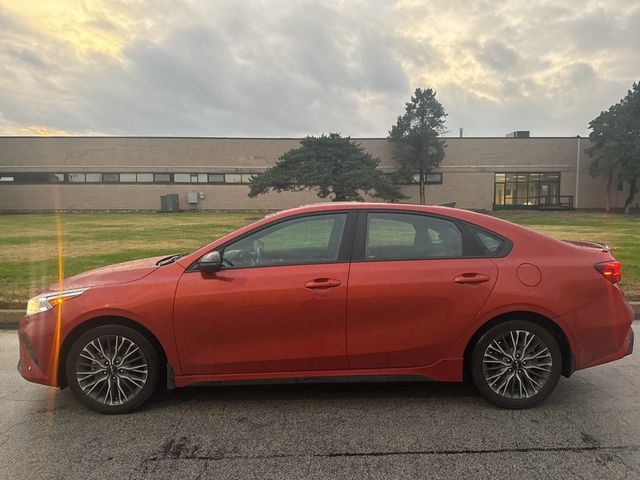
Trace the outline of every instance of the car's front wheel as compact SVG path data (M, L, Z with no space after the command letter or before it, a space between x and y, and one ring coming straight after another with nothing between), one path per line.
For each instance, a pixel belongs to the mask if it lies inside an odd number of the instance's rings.
M562 358L558 343L552 334L545 328L531 321L515 320L499 324L491 328L481 336L472 353L471 372L474 383L480 392L491 402L501 407L515 409L532 407L540 403L553 391L560 377L562 366Z
M74 342L66 358L65 370L67 383L74 394L82 403L99 412L114 414L130 412L144 403L154 391L159 378L159 361L154 348L146 337L134 329L120 325L104 325L92 329L79 336Z

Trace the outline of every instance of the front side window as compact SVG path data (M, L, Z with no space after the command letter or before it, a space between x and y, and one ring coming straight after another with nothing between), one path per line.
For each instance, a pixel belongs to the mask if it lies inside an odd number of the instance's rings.
M347 217L347 213L338 213L303 217L280 222L241 239L227 246L222 253L224 267L244 268L242 267L289 265L317 263L330 263L338 260L339 252Z
M454 222L436 217L404 213L369 213L367 217L367 230L365 250L365 259L373 261L384 260L424 259L437 258L450 258L461 257L463 248L462 233Z

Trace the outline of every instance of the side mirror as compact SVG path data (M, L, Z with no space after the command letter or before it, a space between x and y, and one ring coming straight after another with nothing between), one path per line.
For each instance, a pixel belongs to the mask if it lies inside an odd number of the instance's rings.
M204 255L199 261L197 265L197 269L202 272L211 273L220 270L222 267L222 258L219 251L213 251Z

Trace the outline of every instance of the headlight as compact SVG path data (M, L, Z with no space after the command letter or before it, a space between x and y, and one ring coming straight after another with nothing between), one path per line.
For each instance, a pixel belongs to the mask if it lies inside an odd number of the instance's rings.
M60 304L67 300L78 296L87 290L86 288L82 289L77 289L64 291L55 293L45 294L32 298L28 301L26 314L29 315L46 311L51 309L55 306Z

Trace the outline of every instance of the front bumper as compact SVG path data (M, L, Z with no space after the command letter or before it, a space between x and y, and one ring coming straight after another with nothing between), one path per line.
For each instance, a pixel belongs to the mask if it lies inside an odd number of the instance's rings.
M59 349L59 345L54 345L56 322L56 313L53 310L23 317L18 327L19 347L19 354L18 371L22 377L31 382L52 386L57 386L57 364L58 358L55 354Z

